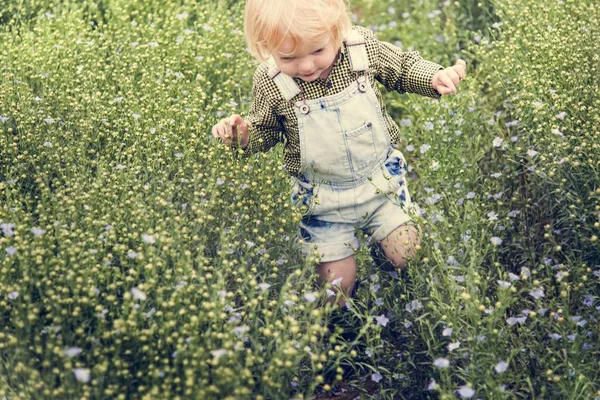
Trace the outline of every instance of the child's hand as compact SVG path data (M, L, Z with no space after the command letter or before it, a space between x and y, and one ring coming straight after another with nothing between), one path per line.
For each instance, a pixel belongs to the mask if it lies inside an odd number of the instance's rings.
M235 114L228 117L230 118L223 119L213 126L212 131L213 138L219 138L224 143L231 146L237 146L244 148L248 145L249 139L248 125L240 115Z
M445 70L440 70L433 76L432 83L432 87L442 95L452 94L456 93L456 89L460 82L466 75L466 61L459 59L454 66L443 69Z

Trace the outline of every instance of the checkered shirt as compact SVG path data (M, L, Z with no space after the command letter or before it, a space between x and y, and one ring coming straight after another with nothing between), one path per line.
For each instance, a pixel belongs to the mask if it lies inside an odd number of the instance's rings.
M254 75L252 95L253 100L245 121L249 124L250 141L244 152L248 154L268 150L280 142L284 142L284 167L289 174L298 175L301 165L298 120L294 110L298 96L287 102L273 81L268 75L269 64L263 63L257 69ZM374 82L373 78L383 84L388 91L396 90L400 93L414 93L433 98L439 98L440 94L430 86L434 73L444 68L438 64L424 60L417 52L405 52L393 45L376 39L374 32L358 26L352 27L364 36L368 55L370 81ZM342 45L339 56L332 70L326 79L319 78L312 82L305 82L298 78L293 78L301 89L306 99L315 99L336 94L342 91L356 80L355 75L350 66L346 48ZM392 144L399 143L399 128L387 112L379 88L374 84L374 89L386 123Z

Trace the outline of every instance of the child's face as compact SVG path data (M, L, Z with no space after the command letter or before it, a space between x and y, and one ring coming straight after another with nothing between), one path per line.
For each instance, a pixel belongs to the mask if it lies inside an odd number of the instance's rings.
M286 38L273 55L276 64L281 71L287 75L292 77L296 77L308 82L313 81L320 77L325 80L331 70L339 50L330 36L323 38L323 39L296 47L291 39Z

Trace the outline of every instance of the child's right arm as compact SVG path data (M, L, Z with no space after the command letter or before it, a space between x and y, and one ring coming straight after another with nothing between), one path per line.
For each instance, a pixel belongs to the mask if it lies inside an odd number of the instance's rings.
M242 148L247 155L260 151L267 151L272 147L283 140L284 128L270 100L272 93L279 93L277 88L267 74L267 67L263 65L257 69L253 77L252 102L246 118L242 118L240 115L234 114L227 118L223 119L212 127L212 136L219 139L229 146Z

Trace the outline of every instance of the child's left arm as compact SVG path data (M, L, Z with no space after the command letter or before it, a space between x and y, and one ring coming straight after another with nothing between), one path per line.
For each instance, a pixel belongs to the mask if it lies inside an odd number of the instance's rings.
M466 75L466 61L459 59L454 66L443 69L435 73L432 79L431 86L442 95L452 94L456 93L456 89L460 82Z

